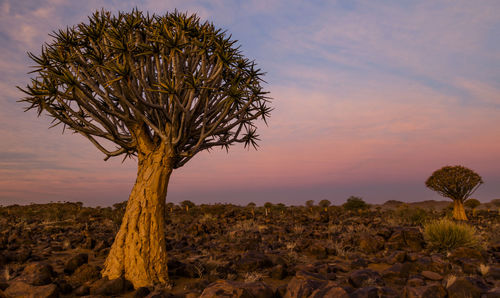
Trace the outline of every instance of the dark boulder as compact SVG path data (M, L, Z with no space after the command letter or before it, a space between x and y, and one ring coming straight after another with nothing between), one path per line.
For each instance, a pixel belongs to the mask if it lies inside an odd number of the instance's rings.
M423 249L424 243L423 235L418 228L404 227L406 228L401 228L396 230L391 236L386 243L386 248L393 250L402 250L419 251Z
M408 286L404 288L404 293L403 297L412 298L427 298L429 297L442 298L446 297L446 292L442 285L437 283L435 283L430 285L411 287L413 286Z
M77 268L84 264L88 263L88 255L89 254L81 253L74 256L67 261L64 267L64 272L68 274L72 274Z
M19 279L21 281L23 281L31 285L37 286L46 285L52 282L52 278L54 274L53 268L49 265L44 263L32 263L25 267Z
M90 290L90 295L103 295L108 296L113 295L117 295L129 290L133 289L133 285L128 281L122 277L110 280L105 278L98 280L91 285Z
M359 269L361 270L356 270L351 273L348 280L350 284L356 288L365 287L369 286L384 285L384 283L379 273L373 270L369 269Z
M8 297L16 297L39 298L55 298L59 297L58 287L54 284L50 284L41 286L34 286L29 284L22 281L15 281L10 284L10 286L6 289L5 294Z
M247 298L261 298L273 298L274 294L273 290L268 286L261 282L257 282L247 283L234 281L220 280L216 282L211 284L207 288L206 287L199 298L218 297L224 297Z

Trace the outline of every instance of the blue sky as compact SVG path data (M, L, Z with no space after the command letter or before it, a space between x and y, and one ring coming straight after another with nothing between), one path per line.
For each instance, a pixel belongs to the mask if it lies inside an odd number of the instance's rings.
M301 204L307 200L329 199L335 204L342 204L350 194L374 203L390 200L415 201L441 198L424 187L424 181L434 170L443 166L459 164L469 167L483 176L485 183L474 196L483 201L500 198L500 20L500 1L165 1L80 1L48 0L20 1L0 0L0 7L0 135L4 141L0 144L0 204L58 201L81 201L93 205L109 205L126 199L135 179L135 161L110 160L103 163L101 153L79 135L61 134L60 128L50 129L48 117L36 118L34 112L23 113L21 104L15 101L23 96L14 86L27 84L30 63L26 51L38 53L43 42L50 40L48 32L86 21L87 16L97 9L128 11L135 7L158 15L176 9L196 14L222 28L238 40L244 54L255 61L266 73L267 89L272 97L274 110L269 126L260 125L261 147L257 152L236 147L228 152L202 153L173 174L167 200L176 202L186 199L198 202L262 203L266 201Z

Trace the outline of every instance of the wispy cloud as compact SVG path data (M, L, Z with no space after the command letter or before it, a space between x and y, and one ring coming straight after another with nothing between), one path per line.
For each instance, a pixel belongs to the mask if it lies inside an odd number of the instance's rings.
M324 2L291 0L243 1L218 0L214 1L110 1L102 0L80 1L51 0L17 1L5 0L0 3L0 117L0 203L35 200L86 200L95 204L108 204L126 199L135 177L136 170L134 161L111 160L103 163L101 154L82 137L67 133L61 137L60 128L48 130L48 117L35 118L35 113L22 113L22 104L16 102L23 95L14 87L28 82L29 61L25 54L29 51L38 52L51 31L81 22L96 9L122 10L139 9L160 14L176 9L197 14L223 28L239 40L243 51L267 72L268 89L275 100L270 126L260 125L261 147L257 152L233 147L228 155L224 151L204 152L174 173L169 190L169 200L190 199L194 201L208 200L246 202L253 196L265 196L261 201L286 200L302 203L308 192L312 196L362 194L369 200L395 199L407 190L403 199L416 200L432 197L421 182L435 169L446 164L464 164L481 173L487 182L479 193L481 199L492 199L500 190L500 172L496 165L500 155L500 81L500 3L496 1L335 1Z

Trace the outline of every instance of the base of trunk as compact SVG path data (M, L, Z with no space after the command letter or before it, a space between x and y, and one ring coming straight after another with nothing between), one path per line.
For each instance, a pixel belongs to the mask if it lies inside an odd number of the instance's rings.
M112 280L123 276L133 284L135 288L168 283L167 257L165 237L165 202L168 182L172 169L164 155L153 153L139 160L138 174L136 182L132 190L123 219L122 223L105 263L102 275Z
M468 220L466 215L464 205L462 201L456 200L454 201L453 218L456 220L463 220L467 221Z

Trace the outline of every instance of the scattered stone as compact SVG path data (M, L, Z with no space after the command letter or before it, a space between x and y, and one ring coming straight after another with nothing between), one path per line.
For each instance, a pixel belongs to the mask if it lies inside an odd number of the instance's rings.
M329 282L323 286L313 291L311 295L307 297L310 298L319 298L328 297L345 298L349 298L349 296L347 292L342 288L338 286L335 282L329 281L331 282ZM300 297L302 296L297 296Z
M111 280L105 278L95 281L90 288L90 294L95 295L116 295L132 289L133 287L131 283L122 277Z
M272 298L274 297L274 293L270 287L265 284L261 282L244 283L235 281L220 280L214 283L213 283L206 288L201 294L200 298L219 297L233 297L240 298L253 297Z
M360 288L351 293L349 297L352 298L378 298L379 296L377 287L371 286L370 287L366 287Z
M141 287L136 290L135 291L132 296L134 298L140 298L145 297L149 295L151 291L146 287Z
M417 277L413 277L407 280L407 286L414 287L424 286L425 284L424 280L421 278Z
M313 243L308 247L308 251L310 254L318 259L323 259L327 258L328 254L328 252L327 247L320 243Z
M73 293L78 296L85 296L90 294L90 287L86 285L82 285L75 289L75 291Z
M471 280L465 277L458 277L451 281L447 286L447 292L449 298L480 298L482 290Z
M487 272L486 272L485 276L486 278L490 278L494 280L500 280L500 267L496 266L488 266Z
M491 289L482 296L485 298L496 298L500 297L500 287L496 287Z
M438 273L430 271L422 271L421 274L424 277L430 280L437 281L442 280L443 278L443 276Z
M442 298L446 297L446 292L442 285L436 283L424 286L418 286L414 287L410 286L405 287L404 290L403 297L412 298L426 298L430 297L437 298Z
M407 253L404 251L399 250L392 252L390 255L385 258L387 259L385 259L388 264L402 263L405 261Z
M270 276L275 279L281 280L285 278L287 276L287 272L286 268L282 265L277 265L273 267L270 272Z
M369 269L359 269L361 270L356 270L351 273L348 280L350 284L357 288L371 286L380 285L384 285L384 283L379 273L373 270Z
M260 270L271 267L273 264L269 257L266 256L266 255L256 251L251 251L244 254L237 264L237 269L246 272L251 272Z
M32 263L25 267L19 280L26 282L31 285L37 286L46 285L52 282L52 277L54 273L52 266L44 263Z
M95 265L85 264L81 265L83 266L78 267L69 279L70 281L71 282L75 284L80 285L87 282L93 282L100 279L101 277L101 268Z
M384 238L380 236L376 235L375 236L367 233L362 233L359 238L359 244L358 242L359 248L360 250L368 254L373 253L375 253L383 249L385 242Z
M453 260L466 259L471 259L476 261L477 262L485 262L485 260L481 252L477 249L465 247L461 247L452 251L449 257L449 259Z
M419 229L415 228L406 227L404 228L400 228L393 233L386 243L386 247L393 250L402 250L419 251L423 248L424 242L423 236Z
M5 294L8 297L16 297L39 298L57 298L59 295L58 289L55 284L51 284L40 286L34 286L22 281L15 281L10 284L10 286L6 289Z
M399 263L397 263L382 271L381 275L386 282L399 285L404 285L406 284L409 273L411 266L412 265L405 263L406 264Z
M64 267L64 272L68 274L72 274L77 268L86 263L88 263L88 254L82 253L79 254L74 256L68 260Z

